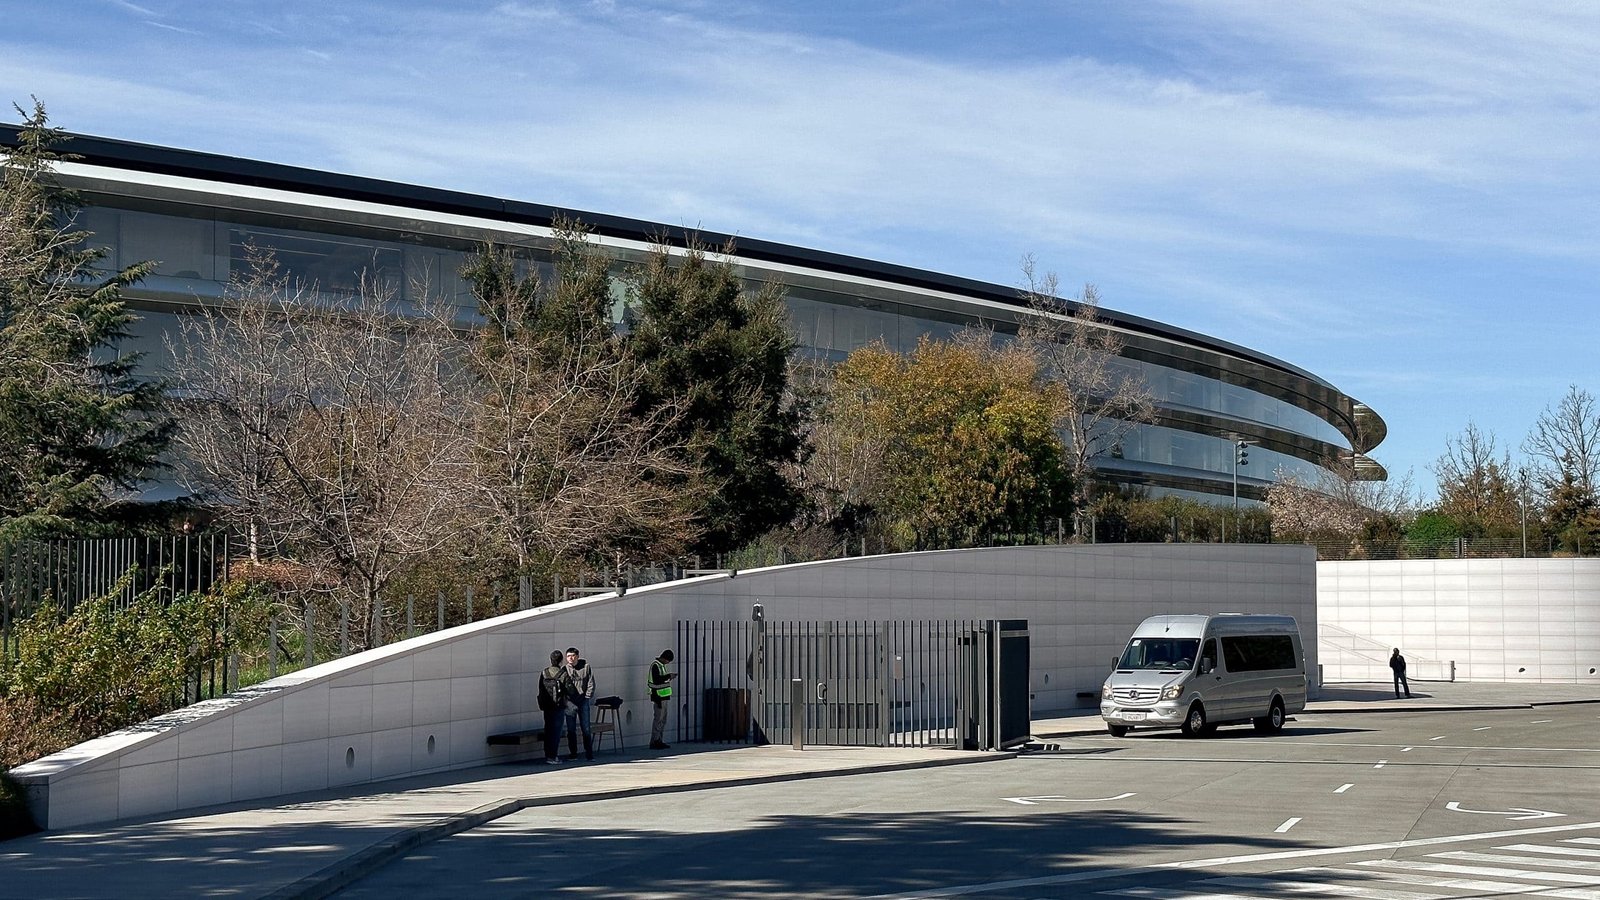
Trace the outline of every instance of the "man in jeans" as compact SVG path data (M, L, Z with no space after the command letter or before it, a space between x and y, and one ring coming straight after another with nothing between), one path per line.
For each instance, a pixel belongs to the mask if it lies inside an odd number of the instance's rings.
M581 731L586 759L592 761L594 757L591 719L595 681L592 670L575 647L568 647L565 656L565 666L576 690L567 709L569 746L572 759L576 759L576 747L577 735Z
M668 668L674 659L674 653L670 648L662 652L658 658L651 663L647 686L653 706L653 716L650 749L669 749L670 745L663 742L668 708L671 702L672 692L671 682L677 677L676 673L669 673Z
M1393 673L1395 695L1397 699L1401 697L1401 690L1404 689L1404 697L1411 698L1406 672L1407 666L1406 660L1401 654L1398 648L1394 648L1389 664Z

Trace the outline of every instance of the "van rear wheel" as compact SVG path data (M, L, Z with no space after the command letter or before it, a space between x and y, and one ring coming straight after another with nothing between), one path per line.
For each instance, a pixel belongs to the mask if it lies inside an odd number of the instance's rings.
M1119 738L1123 737L1132 729L1128 726L1108 723L1107 729L1111 736Z
M1273 734L1282 730L1286 718L1284 708L1281 699L1274 697L1267 715L1253 720L1254 727L1257 732L1265 734Z
M1181 727L1182 733L1187 737L1195 737L1209 733L1207 718L1203 706L1196 701L1190 708Z

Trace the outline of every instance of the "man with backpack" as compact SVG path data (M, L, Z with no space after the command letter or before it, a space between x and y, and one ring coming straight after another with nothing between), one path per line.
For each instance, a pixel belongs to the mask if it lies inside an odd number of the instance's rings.
M545 747L545 763L550 765L559 764L558 751L562 728L565 722L568 698L576 692L569 669L564 665L563 653L558 649L550 653L550 665L541 672L539 691L539 706L544 715Z

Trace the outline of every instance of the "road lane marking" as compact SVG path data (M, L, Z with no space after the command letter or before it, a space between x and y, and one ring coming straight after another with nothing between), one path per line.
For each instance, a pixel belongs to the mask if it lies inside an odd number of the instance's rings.
M1345 792L1349 789L1355 785L1352 783L1347 783L1334 790L1334 794L1341 794Z
M1439 736L1433 737L1428 740L1432 741L1436 741L1444 739L1449 735L1441 735Z
M1301 817L1291 817L1275 829L1275 833L1285 833L1291 829L1296 824L1303 820Z
M1083 803L1106 802L1124 799L1130 797L1136 796L1136 792L1125 792L1114 796L1103 798L1071 798L1056 796L1006 797L1000 799L1022 805L1035 805L1039 802L1072 802Z
M1523 838L1535 835L1600 829L1600 821L1592 821L1508 830L1320 848L1311 848L1176 861L1151 865L1087 870L1056 875L959 885L893 894L877 895L869 900L917 900L921 898L963 896L1009 890L1069 884L1142 874L1212 868L1220 866L1376 852L1474 841ZM1455 866L1386 859L1384 863L1402 868L1439 866L1443 868L1469 870L1458 874L1480 874L1474 867Z
M1375 769L1381 769L1387 764L1388 760L1386 759L1380 759L1377 764L1372 767Z
M1543 720L1535 720L1530 724L1544 724L1553 722L1553 720L1547 719Z
M1407 747L1403 747L1400 752L1408 752L1412 750L1413 748L1408 746Z
M1513 808L1509 810L1480 810L1463 808L1459 801L1450 801L1445 805L1448 810L1464 813L1497 815L1509 818L1513 820L1528 820L1558 817L1565 817L1565 814L1528 808Z
M1482 731L1489 730L1493 726L1479 726L1481 727L1476 727L1471 730L1475 731Z

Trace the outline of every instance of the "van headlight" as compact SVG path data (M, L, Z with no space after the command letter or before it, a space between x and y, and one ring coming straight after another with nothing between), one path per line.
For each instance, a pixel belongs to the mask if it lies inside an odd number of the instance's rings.
M1108 681L1102 684L1101 697L1106 700L1112 699L1112 688Z
M1185 689L1185 685L1181 683L1167 687L1163 690L1161 695L1161 699L1166 700L1177 700L1181 697Z

